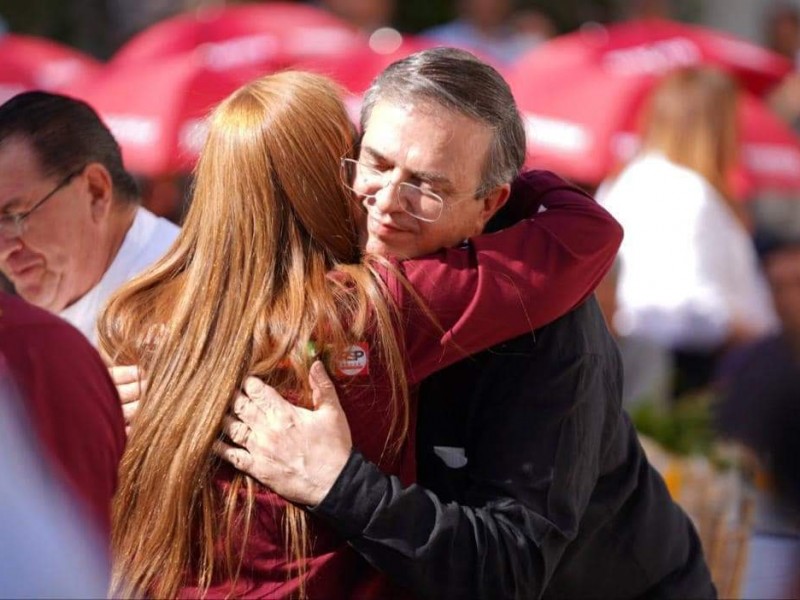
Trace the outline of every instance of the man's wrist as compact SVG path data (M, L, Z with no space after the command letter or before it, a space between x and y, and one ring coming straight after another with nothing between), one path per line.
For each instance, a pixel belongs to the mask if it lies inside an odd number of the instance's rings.
M339 489L347 485L345 481L347 477L346 477L345 473L348 469L349 465L354 462L358 463L358 458L353 456L358 453L353 447L345 463L337 476L328 488L321 496L318 501L311 503L307 503L307 508L312 512L317 513L320 506L327 502L331 495L339 493Z
M340 477L348 462L353 453L352 447L349 453L343 460L339 459L339 464L326 465L323 469L318 470L312 480L309 480L309 492L305 495L303 503L309 508L312 509L323 501L328 496Z
M317 505L308 508L310 512L322 518L347 539L360 535L364 531L387 492L390 484L388 476L381 472L376 465L366 460L355 448L351 453L341 472L331 488L322 500Z

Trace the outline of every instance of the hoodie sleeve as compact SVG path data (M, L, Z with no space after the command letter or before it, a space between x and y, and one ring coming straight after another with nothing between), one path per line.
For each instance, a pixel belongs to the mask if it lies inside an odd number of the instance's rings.
M611 267L622 239L622 229L615 219L589 196L550 172L534 171L521 176L514 184L510 202L511 218L522 219L507 229L474 237L461 247L443 250L433 255L400 263L400 270L429 313L422 309L413 294L395 278L387 274L389 286L402 310L409 383L414 383L470 355L538 328L564 315L588 297Z

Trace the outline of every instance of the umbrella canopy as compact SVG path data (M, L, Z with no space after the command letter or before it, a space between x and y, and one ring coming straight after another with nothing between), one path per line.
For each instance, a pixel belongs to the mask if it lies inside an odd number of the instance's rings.
M717 66L731 73L749 90L761 96L793 70L792 62L780 55L751 43L712 29L665 20L642 20L622 23L605 27L599 26L556 38L530 51L515 64L515 71L529 72L541 69L545 63L549 63L549 72L566 71L565 75L590 73L618 78L625 77L635 79L650 75L656 77L677 67L703 64Z
M393 30L387 30L387 35L392 37L384 43L371 43L364 47L356 47L340 55L330 55L310 56L292 61L291 67L310 70L331 77L353 94L359 96L367 89L375 77L391 64L416 52L435 47L439 44L422 37L401 34Z
M102 64L88 55L69 47L44 38L14 34L6 34L0 38L0 103L21 92L32 89L42 89L54 91L69 91L71 86L92 77L101 70Z
M617 166L630 158L636 146L637 119L645 100L658 79L674 68L700 64L713 64L734 74L746 89L762 92L779 81L788 71L782 58L758 47L708 30L662 21L650 21L625 24L572 34L542 45L519 62L507 76L526 123L531 165L549 168L587 184L598 184ZM742 166L748 180L755 188L800 189L800 147L794 134L753 94L745 92L739 116L743 137ZM765 156L780 157L779 164L765 160Z
M188 52L201 51L205 60L218 68L243 66L255 62L274 61L290 61L303 57L345 53L356 47L364 47L365 41L352 26L323 10L309 5L283 2L271 2L207 8L183 14L160 22L148 28L130 40L112 57L112 63L118 65L152 61Z
M216 104L254 76L250 69L229 70L223 71L211 68L192 53L165 59L153 64L134 64L110 67L104 74L75 90L73 95L86 101L95 108L109 127L121 146L126 167L134 173L150 176L166 175L189 172L193 168L206 134L205 117Z

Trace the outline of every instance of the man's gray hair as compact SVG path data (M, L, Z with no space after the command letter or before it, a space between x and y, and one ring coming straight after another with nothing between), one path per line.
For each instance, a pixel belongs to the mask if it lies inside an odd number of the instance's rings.
M392 64L377 77L365 94L361 112L361 129L365 130L375 104L380 101L403 103L421 101L431 101L489 126L494 133L482 175L481 185L475 196L479 198L486 195L496 186L511 182L519 173L525 160L526 142L524 125L509 86L497 71L468 52L459 49L442 47L421 51Z

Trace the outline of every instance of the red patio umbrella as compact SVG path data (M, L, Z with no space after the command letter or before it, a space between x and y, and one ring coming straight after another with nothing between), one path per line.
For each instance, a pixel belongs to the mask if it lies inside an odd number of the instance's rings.
M216 104L255 75L251 69L218 70L210 67L193 54L184 54L152 63L137 63L112 67L94 80L74 90L74 95L86 101L95 108L112 131L121 146L126 167L133 172L149 176L169 175L189 172L194 165L205 136L205 117Z
M696 64L714 64L734 74L746 89L762 92L779 81L790 69L782 58L758 47L709 30L662 21L650 21L624 24L565 36L543 45L522 59L508 74L509 82L526 120L530 164L552 169L586 184L598 184L614 168L629 158L634 147L638 115L646 97L659 78L674 68ZM796 138L754 95L746 92L740 113L743 136L742 162L746 176L755 188L800 189L800 160L800 147ZM780 158L781 168L763 159L767 155Z
M204 54L204 59L219 68L241 66L255 62L274 61L289 61L309 56L345 53L356 47L363 48L366 42L351 25L322 9L303 4L283 2L270 2L207 8L182 14L151 26L130 40L112 58L112 63L118 65L152 61L184 53L197 51Z
M363 47L355 47L346 53L311 56L297 59L292 62L291 67L310 70L331 77L352 93L359 96L367 89L375 77L392 63L414 53L441 45L423 37L401 34L393 30L387 30L387 35L396 36L396 40L390 40L388 44L371 43Z
M32 89L42 89L54 91L69 91L69 87L95 75L101 68L101 63L88 55L77 50L45 38L14 34L6 34L0 38L0 104L20 92Z

